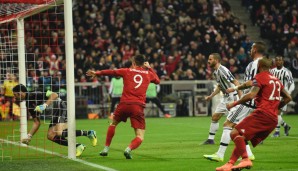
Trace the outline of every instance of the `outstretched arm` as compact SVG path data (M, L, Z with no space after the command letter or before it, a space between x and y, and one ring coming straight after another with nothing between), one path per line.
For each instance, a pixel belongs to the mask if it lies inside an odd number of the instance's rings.
M239 87L240 85L239 81L236 79L234 79L233 82L234 85ZM238 87L237 92L239 97L243 96L242 95L242 91L238 90L240 89Z
M32 127L27 136L27 138L22 139L21 142L25 144L29 145L30 142L33 136L38 130L40 126L40 119L37 117L36 117L32 120L34 121Z
M117 76L121 76L123 75L121 74L126 72L122 70L125 70L125 68L121 68L123 69L109 70L104 70L98 71L88 70L86 73L87 76L91 76L93 78L98 75L98 76L103 75L108 75Z
M242 90L252 87L253 83L252 80L249 80L245 82L238 86L234 87L233 87L226 89L226 92L229 93L233 92L237 90L238 92L238 90Z
M250 92L241 97L238 101L235 101L231 103L227 104L227 108L228 110L235 106L239 104L242 104L248 101L253 99L258 93L260 89L259 87L255 86L253 86L250 91Z

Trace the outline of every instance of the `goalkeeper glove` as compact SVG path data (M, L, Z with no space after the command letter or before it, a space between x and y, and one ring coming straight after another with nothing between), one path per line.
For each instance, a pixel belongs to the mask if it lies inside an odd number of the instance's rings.
M44 104L37 106L34 111L41 113L46 109L48 105L45 103Z
M28 134L28 137L21 140L22 143L28 145L29 145L30 141L31 141L32 135L30 134Z

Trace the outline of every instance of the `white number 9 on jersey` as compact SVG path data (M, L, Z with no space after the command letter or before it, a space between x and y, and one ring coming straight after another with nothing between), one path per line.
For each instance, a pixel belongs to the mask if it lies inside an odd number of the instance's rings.
M138 74L133 77L135 78L133 78L135 83L136 83L138 84L134 87L137 88L142 84L143 80L142 76Z

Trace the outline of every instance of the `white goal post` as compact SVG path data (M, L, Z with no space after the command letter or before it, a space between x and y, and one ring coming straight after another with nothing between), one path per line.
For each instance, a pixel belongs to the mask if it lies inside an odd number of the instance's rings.
M17 20L17 45L18 55L19 77L19 83L26 85L26 71L25 56L26 50L25 45L24 18L28 17L41 12L50 8L64 3L65 42L65 53L67 61L66 64L66 74L67 100L68 106L67 104L68 135L68 158L72 159L76 159L76 140L75 131L76 127L75 120L75 101L74 78L74 70L73 72L74 64L73 39L72 8L72 0L1 0L0 7L0 24L6 23ZM20 104L21 111L20 124L21 139L27 137L27 116L26 112L25 101Z

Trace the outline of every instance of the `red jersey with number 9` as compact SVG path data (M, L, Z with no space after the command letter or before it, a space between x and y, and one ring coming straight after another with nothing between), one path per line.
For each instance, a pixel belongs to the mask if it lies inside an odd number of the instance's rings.
M148 86L151 82L152 82L159 85L160 81L158 77L154 71L150 68L151 69L146 69L142 67L136 67L134 68L123 68L115 70L102 70L100 75L108 75L119 76L123 77L123 84L124 82L123 92L121 98L120 103L138 103L142 105L145 105L146 97L146 93Z
M278 111L278 107L281 99L280 94L280 93L284 87L278 78L277 78L268 72L264 71L256 75L253 80L253 86L256 86L260 88L260 89L255 99L256 105L256 110L258 110L275 118L277 117Z

